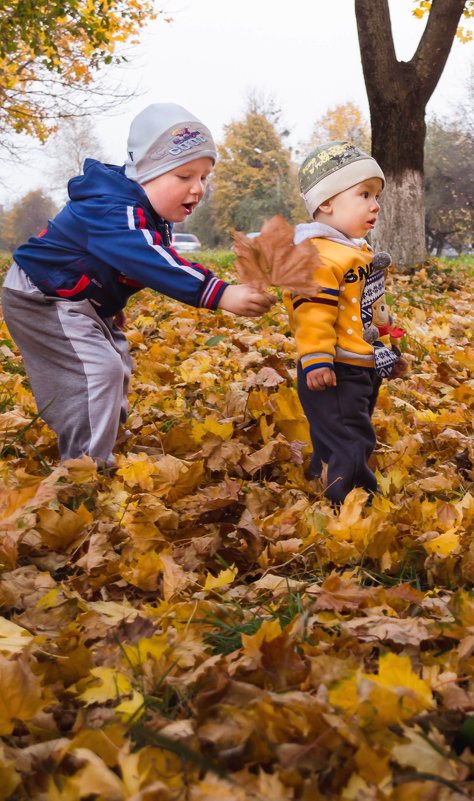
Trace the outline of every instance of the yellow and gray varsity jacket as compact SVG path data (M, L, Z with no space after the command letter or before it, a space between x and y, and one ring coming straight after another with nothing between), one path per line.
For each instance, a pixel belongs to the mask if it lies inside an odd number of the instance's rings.
M295 226L295 244L309 238L313 241L319 252L323 265L317 269L314 279L322 287L315 297L305 297L285 292L283 298L289 316L290 326L296 341L298 356L305 373L323 366L333 367L334 362L343 364L374 368L374 347L363 339L363 325L361 317L361 298L366 279L371 274L373 253L365 240L351 240L329 226L317 222Z

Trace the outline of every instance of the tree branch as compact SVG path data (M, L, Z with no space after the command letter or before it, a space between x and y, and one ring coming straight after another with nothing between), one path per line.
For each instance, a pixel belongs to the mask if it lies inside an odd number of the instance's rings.
M447 60L465 4L465 0L432 0L432 3L426 26L416 51L411 61L415 68L423 103L427 103L439 80Z
M373 0L355 0L355 10L361 58L368 94L373 93L374 97L379 93L385 94L386 90L385 82L378 77L388 74L394 74L399 63L396 58L392 32L388 0L378 0L374 4Z

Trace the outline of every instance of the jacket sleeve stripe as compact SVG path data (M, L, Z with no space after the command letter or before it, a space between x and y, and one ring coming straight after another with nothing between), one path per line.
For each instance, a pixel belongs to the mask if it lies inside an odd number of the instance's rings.
M208 272L206 268L197 269L175 256L172 251L161 245L161 238L155 244L155 235L147 228L142 226L142 221L146 225L144 218L143 211L137 207L139 222L138 227L142 232L146 241L159 255L163 259L171 265L191 275L201 281L204 281ZM128 225L131 230L137 229L133 206L127 206L127 211Z
M322 298L317 297L315 298L302 298L298 300L293 303L293 308L296 309L301 305L308 302L326 305L333 306L338 306L338 300L333 300Z
M208 308L213 308L213 304L218 293L221 287L226 283L216 277L212 277L204 289L200 299L200 306Z

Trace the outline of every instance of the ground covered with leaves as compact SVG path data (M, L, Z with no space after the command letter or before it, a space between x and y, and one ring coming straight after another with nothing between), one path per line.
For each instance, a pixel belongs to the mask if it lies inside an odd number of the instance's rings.
M474 796L474 594L474 512L472 418L472 267L467 263L431 263L413 276L390 277L388 298L407 331L402 347L411 367L407 378L383 384L374 419L379 444L373 458L381 493L368 508L364 491L354 489L338 514L325 503L322 484L307 481L308 431L295 391L295 351L281 303L259 321L187 308L144 290L129 304L127 331L136 367L130 398L129 433L122 432L117 447L117 473L111 478L101 477L88 457L58 465L54 436L38 418L21 361L3 325L1 330L0 565L0 799L51 801L287 801L461 801Z

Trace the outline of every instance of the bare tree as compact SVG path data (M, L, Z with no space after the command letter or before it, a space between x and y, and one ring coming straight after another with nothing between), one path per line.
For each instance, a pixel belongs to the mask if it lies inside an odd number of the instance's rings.
M56 200L61 203L67 199L67 186L69 179L82 173L84 162L86 158L104 159L104 150L92 119L87 117L73 118L66 119L61 122L57 132L46 146L46 155L51 159L53 166L51 173L49 190L53 193Z

